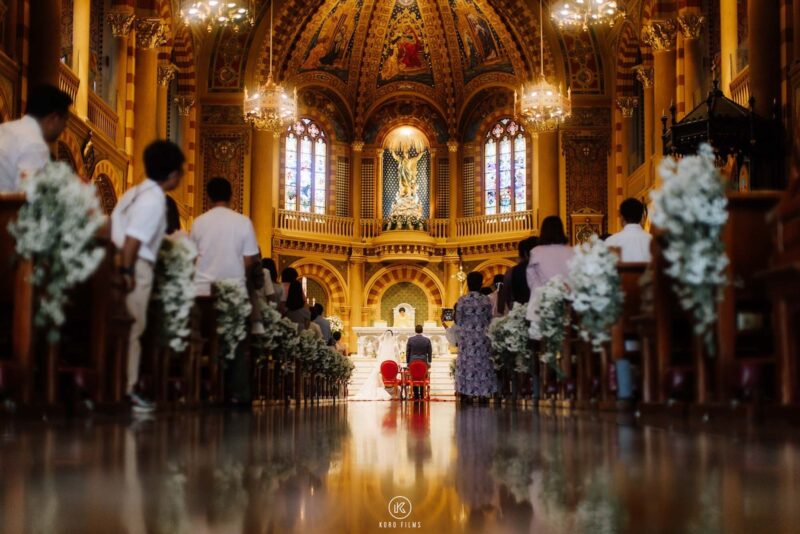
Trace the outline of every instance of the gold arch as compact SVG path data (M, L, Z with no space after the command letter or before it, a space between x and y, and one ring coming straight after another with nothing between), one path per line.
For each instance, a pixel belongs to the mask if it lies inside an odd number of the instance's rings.
M366 285L366 306L373 309L377 307L383 295L391 286L401 282L412 283L422 289L428 299L433 305L428 314L433 315L437 308L442 308L444 300L444 288L438 278L429 269L406 265L397 265L382 269L373 275Z
M344 317L345 307L347 303L347 287L343 279L336 269L324 260L317 259L313 260L299 260L290 265L297 270L301 277L306 276L313 279L321 284L327 293L330 299L329 304L329 308L325 313L329 315L339 315L342 319L346 321L348 317Z
M484 261L472 270L483 274L484 280L484 285L490 284L494 276L498 274L504 274L511 267L515 266L516 262L512 260L503 258L498 259L495 258Z
M96 164L93 174L91 178L93 182L102 174L107 175L111 180L115 194L119 198L123 193L124 181L124 177L121 171L108 160L102 160Z
M81 147L76 137L69 129L65 129L61 136L58 138L58 143L66 148L70 154L72 161L74 164L76 173L83 179L88 180L83 160Z

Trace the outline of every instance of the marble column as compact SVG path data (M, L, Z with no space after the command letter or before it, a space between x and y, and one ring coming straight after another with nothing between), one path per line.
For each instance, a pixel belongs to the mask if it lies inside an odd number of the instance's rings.
M720 86L726 97L731 97L730 84L736 75L737 70L738 27L737 4L737 0L720 0Z
M60 33L62 4L61 0L30 0L30 32L29 47L28 84L29 88L45 83L58 86L59 80L59 68L61 53L61 37Z
M617 158L615 164L617 168L616 177L616 184L614 195L617 201L613 207L610 206L609 217L609 232L612 233L621 229L622 225L620 220L617 207L625 194L625 178L628 174L628 165L629 143L632 119L634 110L639 106L638 98L630 96L622 96L616 99L616 104L619 109L620 125L621 127L617 133L618 137L614 143L620 147L616 152Z
M362 236L362 229L361 225L362 213L362 159L364 144L362 140L352 142L351 150L351 181L352 185L351 189L352 215L354 225L353 230L353 236L355 241L360 241Z
M263 257L273 257L272 242L274 234L275 219L279 204L279 167L280 133L263 130L254 130L251 171L251 217Z
M177 95L174 99L179 119L181 147L187 160L186 171L178 194L179 200L184 206L186 222L189 224L195 215L194 210L195 177L194 166L195 157L194 146L194 138L195 131L191 126L193 112L195 104L195 98L190 95Z
M90 36L91 32L90 23L91 0L74 0L73 7L72 61L71 66L73 72L78 76L79 84L74 105L75 113L84 120L88 117L88 97L90 88L89 71L91 50L90 49Z
M653 154L654 138L654 118L655 114L654 109L653 70L652 66L642 65L638 65L633 68L638 80L642 85L644 101L641 105L644 118L644 148L645 162L649 161Z
M758 2L751 0L748 4L749 65L749 73L750 93L755 99L755 112L765 117L771 117L773 112L773 101L780 101L780 85L781 81L780 64L780 2L774 1Z
M447 142L448 149L449 169L449 192L450 196L449 201L449 236L450 240L455 240L457 236L457 227L458 207L460 204L458 182L459 184L459 162L458 153L459 145L456 140L451 140Z
M138 19L136 23L136 48L135 63L136 67L134 87L133 162L133 182L138 183L144 179L145 172L142 157L144 150L148 144L158 138L158 127L152 113L157 109L157 76L158 46L163 38L163 26L161 20L155 17L147 19Z
M686 108L686 114L703 101L702 86L703 73L702 68L701 34L705 18L695 13L685 13L678 17L678 21L683 39L684 47L684 84Z
M158 86L156 115L158 135L158 139L166 139L168 126L168 112L170 103L168 101L169 87L171 83L175 78L177 73L177 68L173 63L158 64L157 76Z
M348 266L349 276L350 304L350 318L349 349L352 353L356 351L356 337L352 330L354 327L363 326L364 273L365 259L363 249L354 248L352 252Z
M129 36L135 20L133 8L126 6L114 6L106 17L106 23L111 28L113 40L114 68L116 93L115 98L115 104L118 120L116 143L118 148L123 148L125 143L126 129L126 109L128 78L128 46Z
M537 176L537 191L539 215L539 223L546 217L552 215L559 215L559 139L558 132L536 133L533 140L534 154Z
M649 25L645 26L643 38L653 51L654 65L654 121L655 125L654 146L655 151L654 157L655 169L663 156L663 147L661 121L662 114L669 116L669 108L674 103L676 92L676 53L675 46L676 42L677 24L670 19L655 21Z
M446 291L445 300L445 306L451 308L454 306L460 296L460 287L461 285L457 278L458 268L460 264L460 259L456 251L448 251L448 254L445 258L445 287Z

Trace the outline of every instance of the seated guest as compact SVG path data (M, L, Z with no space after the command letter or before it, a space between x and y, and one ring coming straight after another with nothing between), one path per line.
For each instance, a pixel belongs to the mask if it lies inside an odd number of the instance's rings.
M133 320L129 334L128 347L127 383L126 390L134 411L153 411L154 405L142 397L136 390L139 379L139 368L141 357L140 336L145 332L148 306L153 283L153 269L166 228L166 208L165 191L173 190L178 186L183 175L184 155L178 146L168 141L155 141L146 147L143 157L147 179L138 185L129 189L121 198L111 215L111 233L113 242L120 251L119 270L127 290L126 305Z
M480 292L483 276L478 272L470 272L467 277L468 294L458 298L456 316L459 337L455 387L464 401L474 398L487 400L497 392L497 383L495 370L491 358L491 343L487 335L488 328L492 318L491 304L488 298Z
M332 334L332 339L334 343L334 347L337 352L344 356L347 356L347 349L345 344L341 340L342 336L341 332L337 331Z
M176 240L183 239L188 239L189 235L182 229L178 207L176 201L171 196L167 195L166 198L166 236Z
M624 224L623 229L605 240L609 247L615 247L620 249L620 258L623 263L649 263L651 259L650 247L652 236L644 230L641 224L644 214L644 205L636 199L628 198L620 204L620 214Z
M503 286L505 298L505 305L507 310L511 310L515 303L523 304L527 304L530 297L530 291L526 277L526 271L528 266L530 253L533 248L538 245L539 239L534 235L519 242L518 247L519 259L518 263L507 271L504 277Z
M542 223L539 239L539 244L531 251L526 272L526 277L531 296L528 303L527 318L532 321L536 318L536 304L535 293L537 289L543 286L553 277L559 275L566 278L568 274L568 262L574 255L574 249L568 245L568 239L564 231L563 223L558 216L548 216Z
M68 94L51 85L43 85L33 89L28 97L26 113L22 118L0 125L0 192L21 190L20 180L33 175L52 159L48 145L55 141L66 127L72 100Z
M278 282L277 266L272 258L263 258L261 262L264 278L264 287L263 291L267 301L279 309L281 302L286 300L281 298L283 294L283 285Z
M309 309L310 313L310 318L306 325L306 329L311 331L317 339L324 341L324 335L322 330L320 326L316 321L318 317L318 312L315 305Z
M285 309L284 316L294 322L300 332L306 329L306 322L310 320L310 311L305 305L305 297L302 285L299 279L299 273L293 268L287 268L283 270L281 277L284 286L285 294Z
M415 331L416 335L409 337L407 342L406 351L406 357L408 365L415 360L423 361L430 367L432 360L432 346L431 342L427 337L423 336L423 329L422 325L415 325ZM415 386L413 393L414 400L420 400L422 396L422 386Z
M330 344L332 334L330 322L323 316L324 310L324 306L317 302L313 307L312 311L314 316L312 319L319 327L322 333L322 337L326 344Z
M214 282L223 281L235 282L243 288L247 288L248 275L252 276L253 268L259 264L259 250L251 220L229 208L233 190L228 180L216 176L207 183L207 191L211 204L211 208L195 220L191 232L191 238L196 244L198 253L196 278L197 292L198 296L207 296L211 294L211 287ZM228 400L231 404L247 406L250 401L250 376L244 343L240 343L233 359L226 369L226 392L229 396Z

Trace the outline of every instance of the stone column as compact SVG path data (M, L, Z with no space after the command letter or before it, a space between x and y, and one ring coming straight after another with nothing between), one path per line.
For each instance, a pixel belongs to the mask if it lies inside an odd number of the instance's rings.
M153 115L157 108L157 74L158 46L163 38L163 28L161 20L157 18L137 19L136 26L136 44L137 48L135 58L136 65L134 95L134 131L133 162L133 182L137 183L144 179L145 172L142 157L145 147L151 142L158 138L158 127Z
M133 8L126 6L114 6L106 17L106 22L111 28L113 38L114 50L115 85L116 89L115 104L118 120L116 143L118 148L124 148L126 132L126 103L127 99L128 47L129 36L135 20Z
M353 236L355 241L360 241L362 236L361 220L362 216L362 159L364 143L361 140L353 142L351 148L351 175L352 181L351 194L352 216L354 224L353 231Z
M460 263L460 259L456 250L449 250L445 259L445 286L446 290L445 301L445 306L451 308L454 306L460 296L460 283L457 278L458 268Z
M157 105L157 111L156 115L158 135L158 139L166 139L168 126L168 112L170 103L168 101L169 86L174 79L177 73L177 68L173 63L158 64L157 77L158 84Z
M356 337L352 329L359 326L363 326L363 311L364 269L365 259L363 249L354 248L352 252L348 266L349 276L350 302L350 326L351 330L349 334L349 348L351 352L355 352Z
M459 146L456 140L447 141L449 162L449 181L450 179L449 189L450 196L449 203L449 238L451 241L456 239L457 235L457 227L458 207L460 204L458 193L459 189L458 185L459 179L459 165L458 150Z
M748 4L749 65L749 79L751 96L755 97L755 112L765 117L771 117L773 112L773 101L780 101L780 85L781 81L780 64L780 2L775 1L759 2L751 0Z
M429 148L429 155L430 159L429 172L429 218L433 219L437 217L436 209L437 195L437 169L438 165L436 157L436 148Z
M88 118L88 96L90 88L89 74L90 54L90 36L91 32L90 23L90 16L91 0L73 0L73 34L72 39L73 47L72 62L71 66L72 70L79 78L79 83L74 106L75 113L82 119Z
M181 134L181 147L187 160L186 170L178 195L180 201L186 209L186 216L187 222L191 221L195 214L193 209L195 204L194 200L195 182L194 163L195 159L194 144L193 138L195 131L191 126L193 109L195 105L195 98L190 95L177 95L174 99L179 119L179 126Z
M730 97L730 84L737 73L738 24L737 7L737 0L720 0L720 83L725 96Z
M676 56L675 45L677 29L677 24L671 19L657 21L645 27L643 33L644 40L653 49L654 65L654 118L655 126L654 161L656 165L662 159L663 149L663 143L661 135L661 116L669 113L669 109L675 99L676 83Z
M61 38L60 33L62 4L61 0L30 0L30 25L28 79L30 88L45 83L58 86L59 80L59 68L61 53Z
M653 67L644 65L636 65L634 71L638 80L643 86L644 103L640 103L644 117L644 136L645 162L649 161L653 154L654 122L654 118L655 114L654 109L653 72Z
M684 79L686 110L687 114L703 100L702 87L702 81L703 77L702 68L701 34L705 18L695 13L684 13L678 19L684 45Z
M549 215L559 215L559 149L558 132L536 133L533 140L534 148L534 160L538 177L537 184L538 210L539 222Z
M280 133L276 132L260 130L254 130L251 171L251 217L263 257L271 257L275 220L279 204L278 194L279 190Z
M616 204L622 199L618 198L625 195L624 179L628 174L628 164L629 142L631 126L631 121L634 111L639 105L638 98L629 96L624 96L617 98L616 103L619 109L620 123L621 127L618 133L619 138L614 141L620 147L615 151L617 158L615 164L617 168L616 177L616 194L617 200ZM614 205L613 211L609 211L609 232L612 232L611 221L615 222L613 230L619 230L621 226L618 213L617 205ZM608 209L612 209L611 205Z

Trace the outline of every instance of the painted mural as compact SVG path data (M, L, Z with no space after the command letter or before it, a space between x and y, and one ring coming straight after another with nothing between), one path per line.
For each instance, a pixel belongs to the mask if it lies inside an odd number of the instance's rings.
M379 70L378 83L379 87L393 81L413 81L433 86L433 78L428 45L425 39L424 24L416 0L397 0L393 10L382 49Z
M464 74L464 81L468 82L475 77L485 72L492 71L501 71L513 74L513 68L501 43L500 39L483 11L475 4L474 0L449 0L454 19Z
M564 31L558 33L560 46L566 59L565 63L568 71L569 86L573 94L604 94L603 79L600 75L602 71L602 62L598 53L593 31Z
M320 70L328 72L347 82L348 72L348 64L352 51L353 39L363 5L363 0L338 0L333 2L326 16L322 25L311 40L300 71Z

